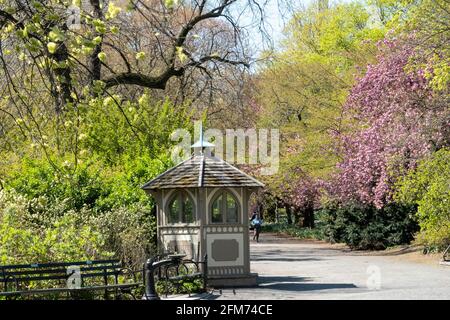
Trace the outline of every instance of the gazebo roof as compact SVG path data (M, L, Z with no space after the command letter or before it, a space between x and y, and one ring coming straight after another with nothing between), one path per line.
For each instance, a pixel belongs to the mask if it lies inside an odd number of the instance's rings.
M223 160L216 157L201 154L195 155L168 170L145 184L142 189L147 190L200 187L263 187L264 185L260 182Z

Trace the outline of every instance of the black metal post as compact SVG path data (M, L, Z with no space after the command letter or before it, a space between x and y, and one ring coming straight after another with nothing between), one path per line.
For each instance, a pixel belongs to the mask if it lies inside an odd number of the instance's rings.
M147 260L145 264L145 278L146 284L145 289L145 293L142 299L145 300L161 300L156 291L154 277L154 271L161 267L165 265L179 264L181 260L185 255L169 255L169 259L158 261L156 261L157 257L153 257Z
M208 257L206 253L204 257L203 272L203 291L206 292L207 292L207 288L208 272L208 265L207 261Z
M160 299L156 291L154 277L154 269L155 271L154 264L154 257L151 258L146 261L145 266L145 278L146 284L145 289L145 293L143 297L143 300L160 300Z

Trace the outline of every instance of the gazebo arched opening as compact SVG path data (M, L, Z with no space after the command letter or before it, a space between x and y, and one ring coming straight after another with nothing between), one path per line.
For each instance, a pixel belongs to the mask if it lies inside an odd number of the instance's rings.
M185 224L194 223L196 219L196 212L194 202L190 195L186 191L180 190L175 192L171 197L168 203L167 208L166 224Z
M241 210L238 201L231 191L224 189L218 192L214 197L211 202L210 215L210 219L211 223L224 223L231 224L240 222L240 215Z

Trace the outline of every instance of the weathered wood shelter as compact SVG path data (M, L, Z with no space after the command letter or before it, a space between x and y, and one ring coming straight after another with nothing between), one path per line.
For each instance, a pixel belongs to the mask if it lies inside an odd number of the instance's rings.
M199 141L193 145L194 153L190 158L163 173L141 187L155 198L157 205L157 220L158 246L165 251L183 253L196 260L208 254L208 281L210 285L223 286L243 286L256 284L256 275L250 273L249 232L249 199L252 193L257 191L263 184L225 161L214 156L212 151L215 146L205 141L201 132Z

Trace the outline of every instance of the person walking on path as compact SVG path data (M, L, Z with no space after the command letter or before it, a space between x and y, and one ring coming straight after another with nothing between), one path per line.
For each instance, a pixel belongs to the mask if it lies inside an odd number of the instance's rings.
M262 219L260 219L259 214L255 213L252 215L251 222L251 223L254 229L254 233L253 240L256 240L256 242L259 242L259 236L261 231L262 223Z

